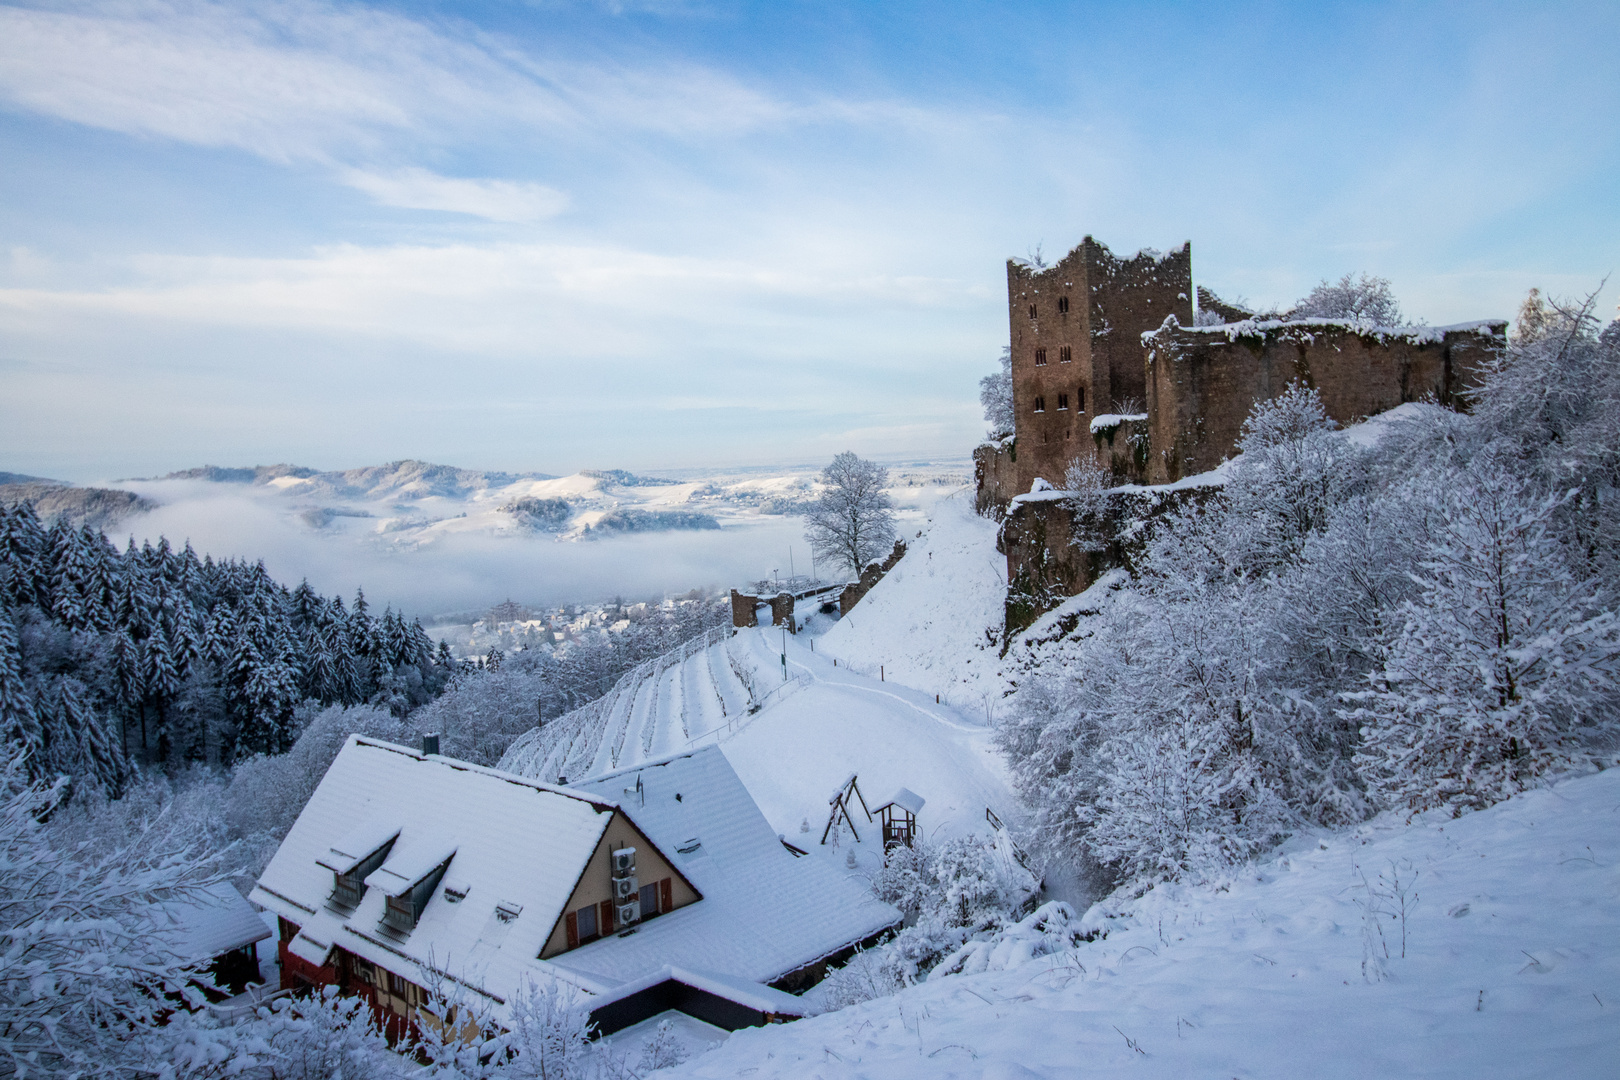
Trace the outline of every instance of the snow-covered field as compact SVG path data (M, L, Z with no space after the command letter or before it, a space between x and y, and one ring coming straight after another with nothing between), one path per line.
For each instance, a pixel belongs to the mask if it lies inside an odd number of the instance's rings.
M999 972L937 979L896 995L781 1027L738 1031L720 1048L669 1072L681 1077L827 1078L1240 1077L1614 1077L1620 1067L1620 769L1570 780L1456 820L1437 814L1411 823L1386 815L1349 832L1299 837L1274 859L1228 881L1158 889L1106 917L1092 913L1107 935L1074 950Z

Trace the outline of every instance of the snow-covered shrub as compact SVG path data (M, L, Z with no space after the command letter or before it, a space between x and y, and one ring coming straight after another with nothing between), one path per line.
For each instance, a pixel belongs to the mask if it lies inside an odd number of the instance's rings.
M1083 454L1071 459L1066 469L1063 483L1068 494L1066 501L1076 523L1070 543L1085 550L1100 550L1105 546L1097 539L1102 533L1100 522L1107 509L1106 491L1112 486L1112 475L1089 454Z
M65 794L66 780L49 787L27 783L26 762L14 754L0 770L0 1070L19 1076L115 1076L132 1074L148 1065L148 1037L173 1002L202 1002L191 981L195 975L165 943L162 902L190 895L221 879L219 859L181 831L153 828L139 843L105 850L62 844L40 820Z
M644 1074L679 1064L691 1057L691 1051L681 1040L672 1021L667 1019L660 1022L652 1037L643 1047L639 1062L639 1073Z
M183 1080L212 1080L237 1076L245 1080L395 1080L411 1070L404 1059L391 1053L369 1006L362 998L340 996L336 987L325 987L320 993L296 998L279 998L246 1016L233 1019L206 1012L179 1015L148 1039L154 1072Z
M1515 477L1486 454L1440 489L1426 491L1431 521L1417 571L1418 595L1401 605L1398 623L1391 626L1384 665L1372 675L1372 690L1348 696L1362 705L1350 715L1361 722L1364 742L1356 761L1382 803L1418 811L1445 804L1458 812L1490 805L1522 790L1542 774L1580 758L1581 736L1606 729L1616 721L1620 675L1620 624L1598 581L1577 575L1554 528L1553 517L1569 496L1543 493L1536 483Z
M914 846L899 845L886 851L884 864L873 874L872 889L878 898L899 908L909 920L952 926L976 925L988 915L1007 913L1020 907L1040 887L1039 879L1013 857L1010 838L1001 832L994 836L968 834L934 846L919 839Z
M1019 966L1036 958L1075 947L1086 938L1079 929L1079 920L1070 906L1060 901L1053 901L1043 905L1018 922L967 942L935 967L931 974L933 978L1000 970Z
M890 947L893 943L889 942L869 949L858 951L844 966L832 971L815 991L822 1007L829 1012L897 993L911 983ZM932 959L936 962L940 957L936 955Z
M903 911L908 924L887 942L857 953L846 966L831 972L817 993L825 1008L836 1009L893 993L926 977L938 963L977 935L993 934L1014 921L1040 888L1040 876L1026 867L1009 834L1003 830L992 836L968 835L930 846L919 839L914 847L896 846L885 853L885 863L872 877L873 894Z

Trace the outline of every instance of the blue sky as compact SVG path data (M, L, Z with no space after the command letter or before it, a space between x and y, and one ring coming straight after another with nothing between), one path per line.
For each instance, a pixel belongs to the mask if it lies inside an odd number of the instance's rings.
M1285 304L1323 277L1364 270L1391 278L1406 309L1435 323L1510 314L1531 285L1565 295L1591 291L1620 258L1620 7L1565 5L1136 5L820 3L404 3L112 1L0 5L0 469L85 480L189 467L290 461L333 469L412 456L470 466L557 471L819 461L844 448L891 459L965 455L981 431L975 388L1007 339L1004 260L1039 245L1056 256L1089 232L1121 252L1193 241L1195 279L1225 295Z

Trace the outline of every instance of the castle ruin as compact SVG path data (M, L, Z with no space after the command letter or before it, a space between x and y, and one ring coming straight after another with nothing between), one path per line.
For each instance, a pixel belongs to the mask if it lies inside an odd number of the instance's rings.
M1175 483L1207 472L1236 453L1243 422L1255 404L1280 394L1294 381L1317 389L1328 416L1345 426L1407 402L1428 401L1456 408L1477 381L1481 365L1505 340L1506 320L1496 319L1444 327L1378 327L1351 321L1319 319L1261 319L1192 285L1190 242L1165 255L1149 250L1122 260L1090 236L1050 268L1009 259L1007 266L1014 423L1013 437L975 451L979 510L1004 518L998 545L1008 558L1007 632L1016 632L1066 597L1087 588L1105 568L1128 564L1130 551L1121 538L1131 525L1209 489ZM1103 520L1075 522L1068 500L1041 487L1063 488L1071 465L1090 458L1118 484ZM1214 313L1219 325L1196 324L1195 297L1199 311Z

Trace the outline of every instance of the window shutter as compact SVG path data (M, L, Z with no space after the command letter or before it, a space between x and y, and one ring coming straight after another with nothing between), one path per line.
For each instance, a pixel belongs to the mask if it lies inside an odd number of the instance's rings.
M579 937L576 912L570 910L565 916L566 948L571 950L579 947Z
M672 878L666 877L660 883L660 912L666 912L672 910Z
M600 932L604 937L615 928L614 919L614 903L610 900L605 900L600 903Z

